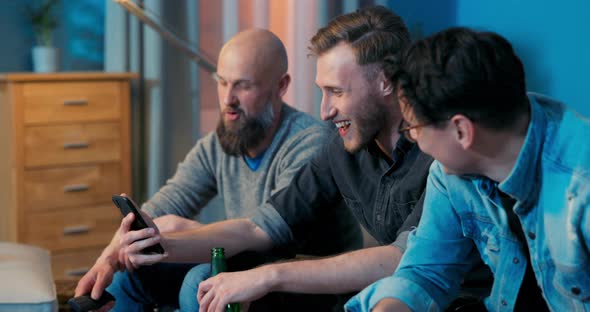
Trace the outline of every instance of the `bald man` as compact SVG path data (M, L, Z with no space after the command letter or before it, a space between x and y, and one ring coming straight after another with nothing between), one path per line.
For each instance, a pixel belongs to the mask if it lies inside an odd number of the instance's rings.
M243 269L269 261L290 257L297 253L327 255L359 247L361 243L358 225L348 209L336 208L342 203L335 203L333 211L318 219L318 226L310 226L309 237L295 242L292 249L272 250L272 240L261 230L248 231L256 227L246 218L258 213L272 195L288 186L296 172L327 142L331 131L317 120L286 105L281 99L290 84L290 77L287 73L287 56L284 46L274 34L266 30L254 29L239 33L224 45L219 55L216 79L221 114L216 131L199 140L180 165L175 174L142 208L147 222L157 225L157 230L129 231L133 215L124 218L110 245L105 249L92 268L78 283L76 295L91 293L92 298L98 298L106 287L116 297L115 311L143 311L146 307L168 305L177 306L181 285L195 300L199 276L209 273L209 267L197 264L209 263L211 247L224 247L228 258L240 253L235 269ZM193 219L214 195L220 195L224 204L224 213L228 220L204 225ZM166 250L165 254L145 255L140 252L144 247L160 242ZM113 306L111 302L103 311Z

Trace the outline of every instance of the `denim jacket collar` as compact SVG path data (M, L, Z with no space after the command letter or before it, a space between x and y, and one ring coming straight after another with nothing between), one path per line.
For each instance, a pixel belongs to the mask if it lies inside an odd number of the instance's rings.
M531 179L538 179L540 167L540 159L544 142L547 121L546 117L538 103L537 103L533 94L529 94L529 98L531 117L526 136L522 147L514 167L508 177L498 185L499 189L513 197L518 201L520 209L526 211L533 207L533 203L537 198L539 182L535 181L531 181Z

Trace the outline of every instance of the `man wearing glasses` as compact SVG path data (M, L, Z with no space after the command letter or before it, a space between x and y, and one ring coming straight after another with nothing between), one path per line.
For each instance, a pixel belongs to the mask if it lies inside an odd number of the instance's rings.
M484 300L486 308L491 311L590 311L590 151L590 122L558 101L539 94L526 93L523 65L508 41L495 33L474 31L464 28L452 28L415 43L407 52L396 80L399 84L401 111L408 124L400 129L418 143L421 149L435 158L428 181L423 214L419 227L409 237L407 250L395 274L370 286L350 301L346 307L351 311L440 311L446 308L455 295L466 272L481 259L492 269L495 278L490 296Z

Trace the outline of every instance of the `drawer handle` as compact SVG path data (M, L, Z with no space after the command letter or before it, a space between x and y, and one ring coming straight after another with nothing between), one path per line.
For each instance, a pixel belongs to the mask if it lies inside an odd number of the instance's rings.
M87 148L89 147L89 143L87 142L73 142L71 143L66 143L63 145L64 149L76 149Z
M82 267L80 268L66 270L65 273L67 276L82 276L88 272L90 268L86 267Z
M88 105L88 100L86 99L74 99L70 100L64 100L63 105L68 106L79 106Z
M63 231L64 236L75 235L83 234L88 233L91 229L91 227L86 225L80 225L78 226L73 226L64 228Z
M75 184L73 185L68 185L64 187L64 192L68 193L69 192L79 192L86 191L90 188L89 185L85 184Z

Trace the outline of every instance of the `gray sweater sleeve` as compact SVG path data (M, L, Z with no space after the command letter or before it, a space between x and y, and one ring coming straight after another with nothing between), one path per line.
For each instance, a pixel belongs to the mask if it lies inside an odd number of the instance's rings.
M193 218L207 202L217 194L215 167L216 153L222 152L215 149L214 138L214 133L210 133L199 141L197 143L178 166L176 173L151 199L142 206L142 209L148 213L151 217L156 217L168 214L173 214L188 218Z

